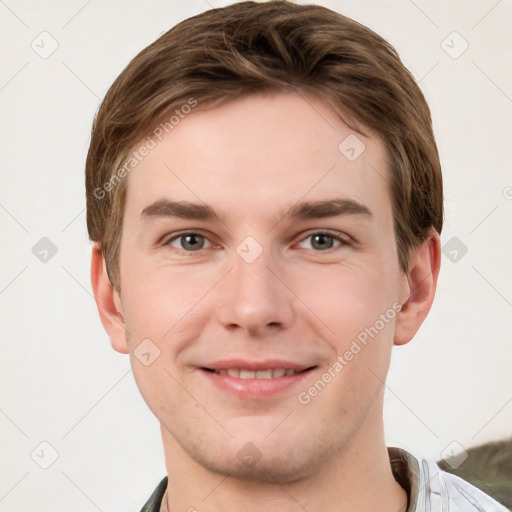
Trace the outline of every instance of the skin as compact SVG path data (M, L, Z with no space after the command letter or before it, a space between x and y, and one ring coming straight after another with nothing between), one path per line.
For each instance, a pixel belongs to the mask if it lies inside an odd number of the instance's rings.
M214 512L238 510L351 512L374 510L396 512L406 509L407 495L392 477L384 438L382 414L384 385L393 345L408 343L426 318L434 297L440 263L440 239L434 228L412 256L408 274L399 269L388 184L389 171L383 144L377 136L356 135L367 147L355 161L349 161L337 147L352 132L321 99L285 93L241 98L209 110L196 110L185 118L129 174L120 253L121 296L109 282L100 249L92 247L92 284L101 319L115 350L130 355L135 380L146 403L160 422L169 482L161 510ZM237 397L213 386L199 368L208 362L230 358L257 360L279 358L317 366L299 385L271 398ZM350 347L353 340L396 303L403 307L307 405L298 402L298 393L309 389ZM299 201L346 198L365 205L373 215L354 214L294 221L282 214ZM160 216L147 218L140 214L147 206L160 199L206 203L219 215L210 220ZM147 338L161 353L150 366L143 365L133 352ZM236 250L249 235L264 251L250 264ZM243 462L237 454L247 443L261 458L254 464ZM195 239L175 237L183 229L204 236ZM334 238L312 236L327 229Z

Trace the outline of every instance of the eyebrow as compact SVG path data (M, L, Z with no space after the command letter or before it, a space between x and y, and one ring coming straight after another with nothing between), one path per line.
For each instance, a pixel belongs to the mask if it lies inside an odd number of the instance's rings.
M286 211L282 212L282 217L288 217L295 221L339 216L344 215L360 215L372 218L372 213L368 207L356 201L342 198L337 198L328 200L307 201L296 204L291 207ZM144 208L140 215L143 220L146 219L162 217L173 217L186 219L205 220L212 220L215 218L223 219L223 216L219 216L212 207L206 204L188 202L186 201L173 201L161 199Z

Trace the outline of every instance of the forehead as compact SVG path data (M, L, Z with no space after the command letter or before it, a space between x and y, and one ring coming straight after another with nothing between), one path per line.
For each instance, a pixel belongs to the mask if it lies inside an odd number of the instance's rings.
M316 200L328 197L341 197L372 204L372 211L383 214L390 212L387 161L384 146L378 137L368 132L366 137L349 128L336 114L326 102L316 97L282 93L262 96L247 96L208 110L198 109L180 117L159 139L154 138L156 144L137 164L129 176L125 214L138 215L152 202L163 199L204 202L227 214L262 216L284 208L303 199ZM143 141L135 149L142 147Z

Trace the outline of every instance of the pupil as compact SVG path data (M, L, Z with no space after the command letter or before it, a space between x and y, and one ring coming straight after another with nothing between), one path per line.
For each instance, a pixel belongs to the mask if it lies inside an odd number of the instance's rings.
M313 238L315 241L313 245L315 244L317 240L320 240L319 248L321 249L330 248L331 245L332 247L332 243L331 244L327 243L325 243L326 239L330 239L331 237L327 235L319 234L320 235L315 235ZM332 242L332 238L331 241Z
M196 235L187 235L181 238L186 242L182 245L186 248L192 248L192 249L196 248L202 244L197 243L197 240L198 236ZM189 242L190 239L192 239L192 243ZM186 246L188 245L189 247Z

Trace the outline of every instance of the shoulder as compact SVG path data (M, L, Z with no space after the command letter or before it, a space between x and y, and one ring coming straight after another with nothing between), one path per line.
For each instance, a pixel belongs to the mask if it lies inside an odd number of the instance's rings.
M416 456L400 448L388 448L391 464L397 481L408 491L410 505L407 512L508 512L508 509L470 483L457 476L442 470L435 461Z
M483 512L507 512L509 510L481 490L468 482L457 476L439 469L438 470L440 475L444 483L446 494L450 502L450 512L470 512L474 511Z

